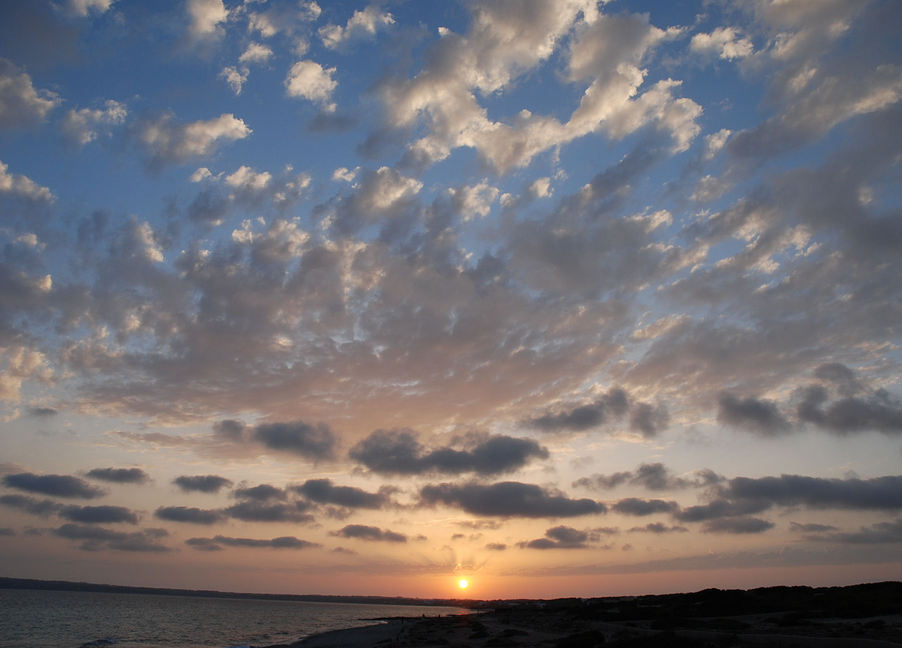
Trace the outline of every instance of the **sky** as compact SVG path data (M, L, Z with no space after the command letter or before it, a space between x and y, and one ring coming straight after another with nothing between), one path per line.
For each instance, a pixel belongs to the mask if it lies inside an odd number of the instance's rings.
M258 592L502 598L621 595L784 584L834 585L902 578L902 13L895 0L529 0L336 2L301 0L7 0L0 13L0 576Z

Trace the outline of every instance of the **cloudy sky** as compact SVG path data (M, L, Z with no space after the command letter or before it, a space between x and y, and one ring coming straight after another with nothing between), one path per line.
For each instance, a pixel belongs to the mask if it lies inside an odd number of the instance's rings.
M462 576L476 598L619 594L796 583L839 584L902 577L902 39L902 4L893 0L709 0L670 2L619 0L346 1L272 0L12 0L0 7L0 570L8 576L247 591L452 596Z

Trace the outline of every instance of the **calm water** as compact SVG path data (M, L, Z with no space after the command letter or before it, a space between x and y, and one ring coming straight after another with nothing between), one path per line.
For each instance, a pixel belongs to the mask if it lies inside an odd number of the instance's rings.
M457 608L319 603L126 594L24 590L0 590L0 648L76 648L82 644L100 639L115 639L115 648L220 648L245 644L262 646L293 641L308 635L330 630L372 624L367 619L378 617L458 614L465 611Z

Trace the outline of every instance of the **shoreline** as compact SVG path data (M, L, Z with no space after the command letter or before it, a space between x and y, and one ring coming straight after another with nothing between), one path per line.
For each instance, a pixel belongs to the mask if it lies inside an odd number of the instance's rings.
M380 623L317 634L294 642L265 648L627 648L651 647L708 648L716 647L791 646L798 648L902 648L902 582L886 582L837 588L776 587L753 590L704 590L696 593L593 599L566 599L499 604L492 610L434 617L390 617Z

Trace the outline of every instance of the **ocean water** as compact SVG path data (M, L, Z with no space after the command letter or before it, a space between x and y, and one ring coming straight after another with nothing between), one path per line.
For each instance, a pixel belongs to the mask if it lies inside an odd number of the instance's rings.
M297 602L133 594L23 590L0 590L0 648L77 648L85 643L109 639L113 648L221 648L244 645L259 646L290 642L309 635L331 630L373 624L366 619L396 616L433 616L465 613L463 609L446 607Z

